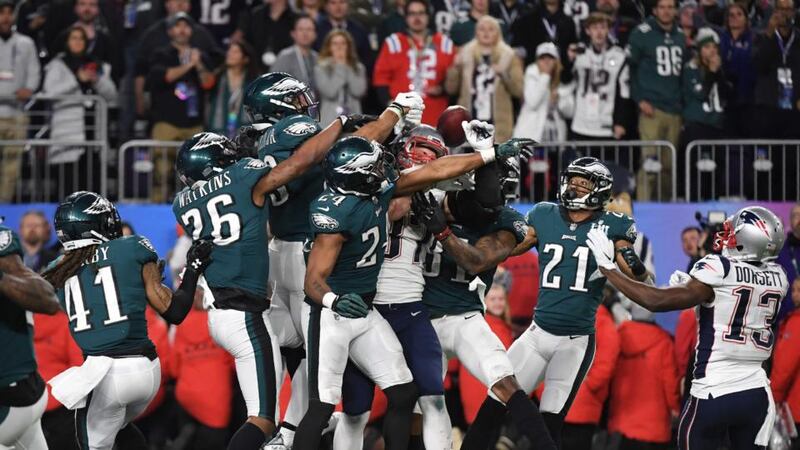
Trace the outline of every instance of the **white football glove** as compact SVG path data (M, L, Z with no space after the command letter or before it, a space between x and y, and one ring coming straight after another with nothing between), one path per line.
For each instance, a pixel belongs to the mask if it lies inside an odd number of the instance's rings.
M477 152L492 150L493 154L494 142L494 126L486 122L475 120L469 122L465 121L462 122L462 127L464 131L467 143Z
M614 261L615 250L613 242L601 231L597 228L594 228L587 233L587 239L586 244L592 252L595 258L597 265L608 270L616 269L616 265Z
M424 102L421 96L416 92L406 92L400 93L394 98L393 104L396 104L403 108L413 109L417 109L421 110L424 109Z
M684 285L690 281L691 277L688 273L682 271L676 270L671 274L669 281L669 286L679 286Z
M410 109L406 114L403 120L409 127L415 127L421 123L422 118L423 110L415 107Z

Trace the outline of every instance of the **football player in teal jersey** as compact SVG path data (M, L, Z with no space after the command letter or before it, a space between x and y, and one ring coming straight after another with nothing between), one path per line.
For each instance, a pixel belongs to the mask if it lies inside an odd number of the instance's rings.
M303 281L305 270L303 243L310 235L308 216L309 205L323 190L324 178L320 166L313 166L302 175L271 193L269 197L270 206L269 223L272 238L269 244L270 273L269 284L272 290L269 318L287 368L292 380L291 399L276 436L267 446L267 450L288 449L292 446L295 428L305 411L308 402L306 371L304 360L303 336L300 318L303 300ZM316 100L307 85L288 74L276 72L262 75L247 86L243 106L252 121L251 129L243 132L255 140L254 145L259 159L272 168L289 158L301 145L322 131L315 112ZM350 132L376 118L361 116L343 116L337 119L341 123L343 132Z
M539 254L540 282L538 300L532 325L509 348L508 355L520 386L528 394L544 380L545 387L539 406L551 436L559 447L563 420L586 373L592 363L594 352L594 327L596 311L601 301L605 278L600 272L586 245L587 232L598 228L616 243L618 264L628 276L641 280L650 278L645 267L632 248L637 232L634 220L623 214L604 211L605 205L610 201L613 179L609 170L597 158L583 157L571 162L561 175L558 197L560 204L540 203L527 213L528 238L514 253L526 251L535 245ZM485 448L493 429L499 426L505 408L491 391L469 431L467 449Z
M47 394L44 381L37 371L33 345L33 313L54 314L60 309L52 286L34 272L26 267L22 261L23 251L17 234L3 225L0 217L0 349L0 435L0 447L40 449L48 448L39 422L47 404Z
M303 315L307 346L310 387L309 408L298 429L294 449L307 450L318 448L320 434L341 397L343 375L348 358L385 392L389 404L384 423L384 437L387 449L408 449L411 416L417 393L400 344L387 321L371 307L384 255L388 207L392 197L406 195L426 188L438 181L454 178L503 156L519 156L519 148L493 146L493 126L477 121L463 124L467 138L476 153L439 158L415 169L396 174L390 154L378 142L357 136L343 138L334 145L323 163L327 188L312 205L310 219L315 235L309 254L304 287L309 303L309 315Z
M153 344L148 337L145 311L148 303L170 323L179 324L189 312L199 276L208 264L211 246L208 241L196 241L187 253L188 265L181 285L175 293L161 283L162 277L157 255L147 238L135 235L123 237L121 220L113 204L94 192L80 191L70 195L59 205L55 217L56 232L65 250L64 255L52 263L43 276L55 289L70 322L70 332L86 358L82 366L69 369L50 380L53 396L69 409L75 409L77 438L81 448L112 449L116 439L128 443L134 442L146 447L143 435L130 423L145 410L160 386L160 363Z
M307 140L286 159L272 168L261 160L245 157L233 143L221 136L202 132L183 144L176 160L177 171L187 187L177 195L172 210L186 232L195 239L208 238L214 242L213 260L204 278L209 289L204 289L205 303L210 307L209 326L212 338L235 358L237 375L248 410L248 419L232 438L228 448L235 450L259 448L274 430L281 365L279 349L267 315L270 304L267 293L269 270L267 227L269 216L268 196L295 179L320 162L343 128L344 120L336 120L324 130ZM378 119L357 130L368 138L385 138L384 130L391 130L397 122L408 114L418 114L424 106L420 97L412 93L400 93ZM284 80L258 93L275 97L274 101L285 104L296 104L300 111L307 111L306 100L296 98L295 82ZM264 121L264 116L253 116L256 121Z
M425 286L422 299L428 310L445 358L455 357L497 397L506 405L518 430L527 436L537 449L555 449L555 444L548 434L541 415L515 377L512 364L501 341L492 331L483 316L484 309L483 295L491 287L497 266L527 239L527 227L523 215L503 204L510 198L515 198L519 179L519 164L517 158L498 160L497 168L477 180L474 192L495 193L496 203L492 213L476 220L476 210L464 200L474 194L468 191L449 196L443 209L432 195L415 194L413 204L415 214L432 235L424 264ZM488 442L482 443L483 447L470 442L474 437L468 433L461 448L487 448ZM502 145L515 145L514 140ZM482 441L490 436L481 436Z

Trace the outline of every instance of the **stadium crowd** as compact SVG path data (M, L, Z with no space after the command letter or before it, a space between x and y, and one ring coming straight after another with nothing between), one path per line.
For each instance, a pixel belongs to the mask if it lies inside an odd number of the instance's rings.
M795 43L797 9L792 0L746 0L739 2L656 0L435 0L431 1L321 0L212 1L208 0L55 0L0 1L0 138L26 139L29 102L34 93L58 96L88 94L101 95L112 107L111 146L134 137L181 141L204 129L232 136L247 120L241 108L243 88L259 73L284 70L313 87L319 100L322 124L339 114L377 112L398 92L412 89L423 95L427 106L423 121L431 124L449 104L463 104L476 118L496 125L498 142L513 136L546 141L614 139L667 140L680 149L694 139L737 138L797 138L800 112L800 47ZM94 137L90 121L80 112L93 104L67 99L53 104L49 138L79 141ZM2 152L0 202L13 200L23 149L7 145ZM171 156L155 151L153 201L168 201L160 187L171 180ZM83 149L51 149L50 165L84 161ZM640 179L639 199L655 198L654 188ZM671 171L671 159L661 157L661 173ZM659 151L645 148L642 165Z

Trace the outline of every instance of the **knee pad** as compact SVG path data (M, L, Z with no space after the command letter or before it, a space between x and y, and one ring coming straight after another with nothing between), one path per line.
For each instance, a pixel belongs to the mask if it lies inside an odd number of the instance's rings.
M387 398L389 407L413 408L418 398L418 391L416 385L412 382L390 387L384 390L384 392Z
M309 400L309 404L308 409L303 419L304 421L308 420L318 426L320 431L327 425L329 419L333 413L335 406L327 403L324 403L318 400Z
M299 366L301 362L306 356L305 348L302 346L297 348L281 347L280 349L281 355L285 358L287 370L292 377Z

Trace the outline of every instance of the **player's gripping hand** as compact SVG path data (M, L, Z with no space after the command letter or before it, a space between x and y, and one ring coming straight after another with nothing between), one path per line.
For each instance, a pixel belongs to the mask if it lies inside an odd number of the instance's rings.
M341 316L348 318L362 318L367 316L369 310L367 305L360 295L353 293L348 293L337 296L330 307L333 311Z
M350 115L341 115L338 117L342 124L342 132L349 133L355 132L363 126L378 119L375 115L355 114Z
M669 282L669 286L680 286L684 285L690 281L691 277L688 273L679 270L675 270L670 277Z
M257 141L264 132L264 130L257 130L254 126L241 126L233 140L238 150L244 154L249 155L254 154Z
M427 230L435 235L439 235L448 228L447 221L443 210L434 197L432 193L425 194L421 192L416 192L412 198L412 208L415 215L420 222L426 226Z
M647 270L644 264L631 246L620 248L619 252L622 256L625 262L631 270L634 276L639 277L643 276L647 271Z
M520 157L529 158L533 156L533 148L538 143L534 140L526 138L511 138L497 146L496 154L498 159L513 157Z
M415 109L421 111L424 109L424 102L421 96L415 92L404 92L398 94L388 108L397 114L400 119L406 116L408 112Z
M491 150L494 148L494 126L486 122L477 120L473 120L468 122L464 120L461 124L464 131L467 143L477 152L481 152Z
M588 231L586 244L592 252L595 258L597 265L608 270L612 270L616 268L614 261L615 252L613 243L603 232L596 228Z
M212 260L211 255L213 244L211 240L204 239L200 240L194 241L187 253L187 270L192 270L201 273L206 269Z

